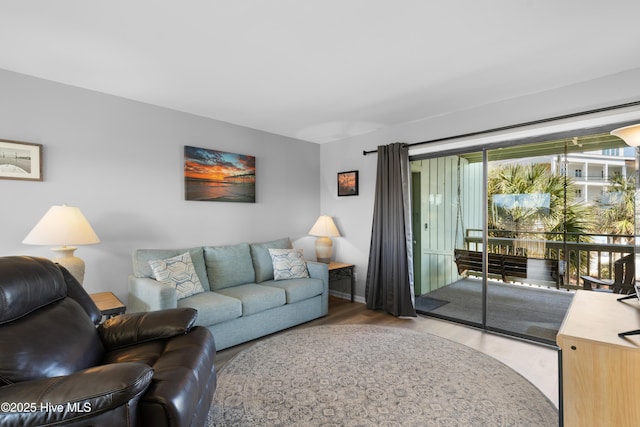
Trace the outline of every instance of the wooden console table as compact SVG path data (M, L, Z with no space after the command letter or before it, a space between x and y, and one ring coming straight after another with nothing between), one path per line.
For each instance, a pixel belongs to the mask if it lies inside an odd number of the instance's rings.
M640 302L636 299L616 300L621 295L582 290L578 290L573 300L557 336L557 343L561 349L560 384L560 404L563 410L564 426L570 427L603 426L637 426L640 422L640 335L618 337L619 333L640 329Z

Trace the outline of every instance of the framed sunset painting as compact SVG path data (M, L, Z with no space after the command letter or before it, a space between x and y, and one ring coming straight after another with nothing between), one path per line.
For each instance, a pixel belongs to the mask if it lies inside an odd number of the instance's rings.
M358 195L359 190L358 187L358 171L348 171L346 172L340 172L337 174L338 196L353 196Z
M235 202L255 203L255 188L256 178L255 157L246 155L190 146L184 146L184 170L185 200L202 201Z

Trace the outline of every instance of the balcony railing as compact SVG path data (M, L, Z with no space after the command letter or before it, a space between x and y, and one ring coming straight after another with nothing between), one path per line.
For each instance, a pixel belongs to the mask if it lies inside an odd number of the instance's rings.
M556 288L575 289L582 289L582 281L579 276L587 275L602 279L613 279L614 270L613 266L615 261L626 255L634 252L634 236L628 235L534 232L517 232L518 237L507 237L517 234L513 231L497 230L489 230L488 245L488 253L495 253L526 256L533 259L543 259L557 262L560 274L554 283L547 284ZM483 242L481 229L467 229L465 236L465 248L471 250L482 251ZM603 243L596 243L599 239Z

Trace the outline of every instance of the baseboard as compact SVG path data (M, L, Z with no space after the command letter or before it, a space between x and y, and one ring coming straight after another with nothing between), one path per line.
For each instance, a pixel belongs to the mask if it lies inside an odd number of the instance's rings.
M329 295L334 296L342 299L351 300L351 295L350 293L346 293L333 290L329 290ZM364 298L357 295L354 295L354 302L362 303L364 304L367 302Z

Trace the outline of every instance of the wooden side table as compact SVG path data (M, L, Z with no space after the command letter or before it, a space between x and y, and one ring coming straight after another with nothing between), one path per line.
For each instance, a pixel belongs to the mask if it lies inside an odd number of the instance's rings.
M124 314L126 310L126 306L111 292L92 293L90 296L100 311L102 315L106 317L107 319L117 315Z
M354 264L343 263L337 262L331 262L328 264L329 276L329 281L335 281L340 280L346 278L350 278L350 290L351 302L354 302L355 279L354 272Z

